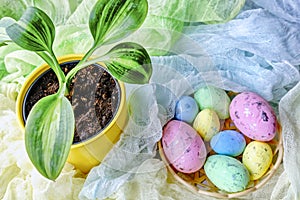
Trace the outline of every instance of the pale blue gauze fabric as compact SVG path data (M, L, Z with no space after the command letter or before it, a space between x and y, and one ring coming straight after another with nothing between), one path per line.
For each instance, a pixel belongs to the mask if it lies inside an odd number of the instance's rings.
M298 0L274 0L270 1L262 0L253 0L251 1L255 3L259 6L260 6L269 11L275 15L281 18L288 20L288 21L300 23L300 11L299 13L300 5L300 1Z
M162 67L167 66L173 69L188 79L194 89L203 84L214 84L225 89L237 91L250 90L258 93L268 100L274 100L278 101L287 91L299 81L299 71L297 67L300 63L300 24L287 21L276 16L263 9L247 10L242 13L235 19L225 24L189 26L185 30L185 35L177 44L174 48L175 55L171 56L157 57L152 58L153 63ZM184 45L191 40L195 43ZM218 81L215 76L219 76Z

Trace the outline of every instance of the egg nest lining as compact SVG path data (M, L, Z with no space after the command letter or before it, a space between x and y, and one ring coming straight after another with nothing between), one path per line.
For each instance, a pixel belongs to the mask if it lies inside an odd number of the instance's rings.
M160 156L166 165L168 169L173 176L176 180L184 185L190 190L199 194L210 196L217 198L235 198L247 195L248 194L261 188L274 174L280 165L282 161L283 157L283 145L281 131L281 126L277 123L277 131L276 135L272 141L266 142L272 149L273 155L273 159L271 164L266 173L262 177L257 180L251 180L248 185L246 189L240 192L232 193L228 193L219 189L209 180L204 171L203 167L199 170L193 173L185 174L187 173L178 172L170 163L166 157L163 150L162 142L160 140L158 143L158 147ZM221 130L234 130L240 132L235 126L230 118L224 121L223 126ZM207 156L216 154L212 149ZM242 155L241 155L237 157L234 157L240 161L242 161ZM246 139L247 144L254 140L247 138Z

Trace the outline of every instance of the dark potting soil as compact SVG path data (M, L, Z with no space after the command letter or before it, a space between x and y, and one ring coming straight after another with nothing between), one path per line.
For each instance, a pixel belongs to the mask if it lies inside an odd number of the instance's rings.
M119 95L120 91L118 83L115 80L110 74L98 65L91 65L79 71L73 79L70 88L69 96L67 96L71 103L74 111L75 119L75 133L73 143L77 143L93 136L98 133L109 124L117 110L119 105ZM24 115L26 119L30 111L36 102L43 97L53 94L58 90L59 84L56 76L52 70L47 70L35 83L31 88L27 95L27 99L24 105L25 111ZM64 72L66 75L78 62L69 62L61 65Z

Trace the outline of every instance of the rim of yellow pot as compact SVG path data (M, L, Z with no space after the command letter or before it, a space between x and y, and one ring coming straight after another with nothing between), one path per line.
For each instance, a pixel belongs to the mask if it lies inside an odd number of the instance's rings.
M26 79L24 83L21 88L20 92L17 98L16 104L16 108L17 118L20 125L24 130L25 127L25 123L23 119L23 102L26 94L28 90L36 78L40 76L45 71L50 68L48 64L46 63L45 63L35 69ZM91 137L79 142L72 144L71 149L76 148L87 145L106 133L116 122L117 124L117 119L120 117L122 110L125 105L125 88L124 83L116 79L114 79L118 82L120 90L119 100L119 104L117 110L117 111L110 122L104 128L97 133L92 136ZM70 54L68 55L62 56L58 58L58 62L61 63L67 62L75 60L79 60L84 56L80 54ZM106 67L104 63L99 62L97 63L106 68Z

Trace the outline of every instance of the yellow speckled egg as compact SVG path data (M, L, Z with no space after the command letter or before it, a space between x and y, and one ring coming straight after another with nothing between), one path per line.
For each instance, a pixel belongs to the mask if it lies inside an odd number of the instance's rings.
M208 141L215 135L220 131L220 122L217 114L214 110L210 109L205 109L200 112L199 112L194 121L193 126L193 127L199 134L203 139L204 141Z
M242 161L250 173L250 179L252 180L256 180L262 177L268 170L272 162L273 157L273 153L271 148L267 143L256 141L251 141L246 147L243 154Z

